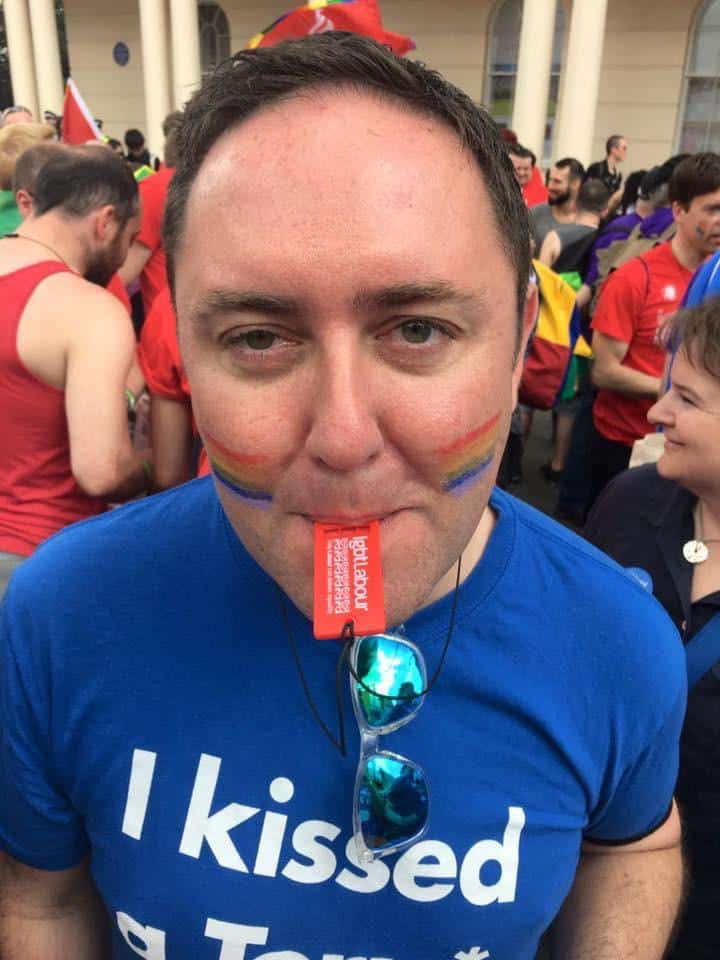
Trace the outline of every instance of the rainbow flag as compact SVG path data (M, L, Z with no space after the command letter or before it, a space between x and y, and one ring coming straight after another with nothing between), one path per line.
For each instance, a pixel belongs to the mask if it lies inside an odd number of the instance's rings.
M416 48L414 42L408 37L384 30L377 0L311 0L302 6L287 11L268 27L251 38L247 45L248 49L272 46L286 39L295 38L336 30L353 32L367 36L390 47L396 54L401 55Z

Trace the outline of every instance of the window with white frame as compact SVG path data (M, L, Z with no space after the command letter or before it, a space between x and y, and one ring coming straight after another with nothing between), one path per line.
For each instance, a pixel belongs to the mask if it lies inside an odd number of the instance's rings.
M226 14L218 4L211 2L201 2L198 7L200 42L201 66L203 77L213 71L218 64L229 57L231 52L231 43L229 23Z
M523 0L503 0L496 8L490 27L490 37L488 54L485 103L493 118L502 126L510 126L512 115L517 71L523 4ZM549 160L554 122L556 112L565 35L565 14L562 0L558 1L556 11L551 74L545 137L545 157L539 160Z
M678 146L680 152L720 151L720 0L705 0L698 13L689 52L686 70L684 106Z

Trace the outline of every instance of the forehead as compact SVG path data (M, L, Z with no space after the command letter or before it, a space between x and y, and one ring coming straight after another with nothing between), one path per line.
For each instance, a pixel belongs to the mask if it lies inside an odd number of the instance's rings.
M704 366L695 346L689 352L684 344L679 347L673 360L671 376L672 380L676 385L689 388L704 396L720 398L720 382Z
M551 169L551 176L555 178L562 178L566 177L569 173L569 168L563 168L553 165Z
M706 194L704 194L694 197L690 205L691 207L702 208L716 207L720 206L720 189L717 190Z
M267 107L221 137L210 150L190 191L183 237L177 254L178 302L182 313L183 292L222 283L286 284L344 278L348 286L369 271L377 282L407 282L422 273L425 279L449 279L442 272L465 273L468 283L483 255L495 263L496 281L514 289L513 269L501 246L490 202L477 162L444 123L367 94L318 92Z

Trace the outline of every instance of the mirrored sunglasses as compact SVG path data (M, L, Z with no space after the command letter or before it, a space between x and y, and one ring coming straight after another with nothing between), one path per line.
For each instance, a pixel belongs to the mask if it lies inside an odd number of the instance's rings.
M401 637L383 634L355 638L350 650L350 680L353 705L361 737L360 755L355 782L353 809L353 832L360 862L370 862L376 858L398 852L416 842L426 830L429 816L429 790L424 772L418 764L398 754L379 749L379 738L405 725L415 717L424 701L427 690L425 658L415 645Z

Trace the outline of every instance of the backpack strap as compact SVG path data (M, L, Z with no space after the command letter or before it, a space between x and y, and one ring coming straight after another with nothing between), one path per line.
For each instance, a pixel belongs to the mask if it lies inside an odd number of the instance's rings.
M688 688L692 688L701 678L720 658L720 614L715 614L705 625L685 646L685 651L687 668Z

